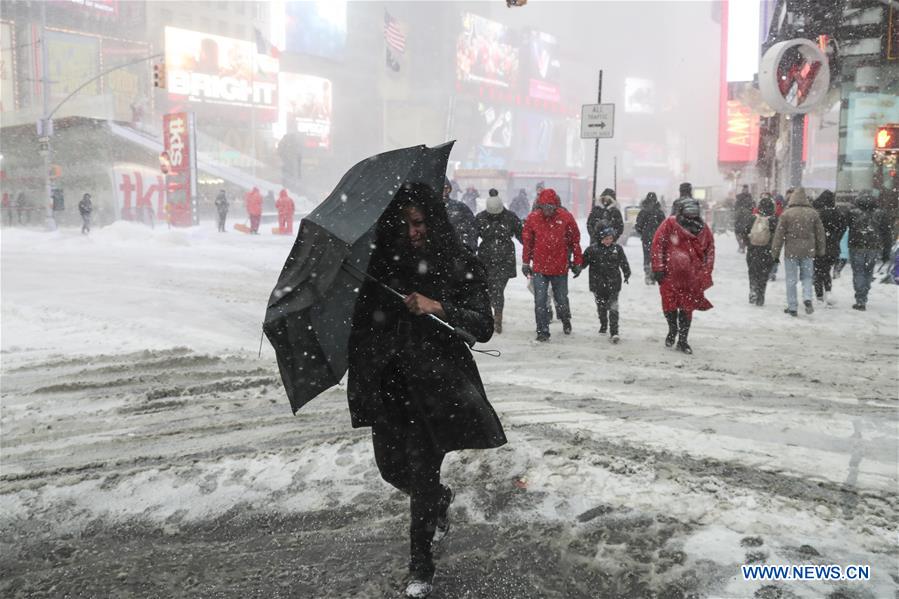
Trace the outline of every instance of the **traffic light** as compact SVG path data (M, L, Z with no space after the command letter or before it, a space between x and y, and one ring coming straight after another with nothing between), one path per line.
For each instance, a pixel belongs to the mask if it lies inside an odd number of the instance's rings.
M882 126L878 128L875 139L875 149L882 151L888 150L899 151L899 125L892 124L890 125Z
M153 68L153 83L154 87L159 88L166 88L166 81L165 62L160 62L158 63L154 63Z

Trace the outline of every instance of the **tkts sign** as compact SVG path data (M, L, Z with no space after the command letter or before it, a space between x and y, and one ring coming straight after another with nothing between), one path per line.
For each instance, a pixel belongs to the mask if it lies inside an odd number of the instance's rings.
M163 116L164 152L168 162L168 172L166 176L166 216L172 225L181 226L189 226L197 223L196 206L196 173L195 130L193 113L174 113Z
M795 39L776 43L763 56L759 71L759 89L764 100L777 112L785 114L800 114L809 112L820 104L830 87L830 76L827 56L816 44L806 39Z

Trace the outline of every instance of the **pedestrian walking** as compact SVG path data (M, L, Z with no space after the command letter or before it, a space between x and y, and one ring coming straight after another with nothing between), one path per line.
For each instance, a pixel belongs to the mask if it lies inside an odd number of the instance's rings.
M509 279L517 276L515 249L513 238L522 241L522 224L520 219L511 211L504 207L496 189L489 189L486 208L476 216L476 224L480 241L477 254L485 268L491 305L493 310L494 332L501 335L503 323L504 293Z
M649 192L641 204L641 208L637 216L634 229L641 237L643 256L644 280L647 285L653 284L651 264L651 251L652 241L656 231L666 217L655 193Z
M90 233L91 227L91 216L93 209L90 193L84 193L82 198L78 205L79 213L82 218L83 223L81 232L86 235Z
M445 178L443 197L448 218L463 247L476 251L477 247L477 229L474 214L462 201L451 198L452 185L449 179Z
M527 194L524 188L520 188L518 194L512 201L509 208L519 219L523 221L531 211L531 204L527 198Z
M746 258L749 282L749 303L759 306L763 306L765 301L766 289L774 259L771 254L771 248L778 221L775 203L769 194L762 194L757 207L757 212L746 238L747 242Z
M406 296L402 302L373 282L364 282L355 308L349 341L347 395L353 427L371 427L375 461L383 479L410 498L410 562L406 598L424 598L432 592L435 572L434 549L450 529L449 510L455 492L441 481L440 471L446 453L459 450L496 448L507 442L500 422L488 400L475 362L463 340L433 323L426 315L434 315L471 333L480 343L490 339L493 329L485 271L475 256L461 247L437 193L425 185L414 184L401 190L376 224L376 246L367 273Z
M279 193L278 199L275 204L278 213L279 231L282 234L292 234L293 230L293 223L295 211L295 204L292 198L290 198L286 189L282 189Z
M840 241L847 227L846 220L836 207L834 193L828 190L824 190L813 203L813 207L817 210L823 226L825 235L825 252L823 256L819 256L814 259L814 286L816 301L832 306L833 302L831 295L832 285L832 271L834 266L839 259L840 251Z
M572 215L562 207L559 197L552 188L543 189L538 199L540 210L532 212L527 218L523 227L522 240L523 248L522 271L525 276L533 278L535 297L535 313L537 341L544 342L549 340L550 307L548 298L550 287L557 306L557 315L562 322L564 334L569 335L572 330L568 293L569 255L573 263L571 267L575 273L579 273L583 260L578 227Z
M259 234L259 228L262 212L263 197L258 187L254 186L251 191L246 194L245 199L245 204L250 223L250 234Z
M2 208L3 212L6 222L7 226L12 226L13 222L13 214L12 203L9 192L4 191L2 195Z
M849 261L852 269L855 303L851 308L865 312L875 266L879 259L889 262L892 239L891 227L886 213L879 207L876 199L868 192L861 192L858 197L854 208L849 212L848 233Z
M679 185L679 197L672 202L671 213L672 216L677 216L680 212L680 204L689 199L693 199L692 195L693 191L692 184L688 182L684 182Z
M753 213L755 206L752 196L749 192L749 185L743 185L741 193L736 196L734 207L734 229L738 244L738 251L744 254L749 243L748 238L750 228L754 225Z
M225 189L221 189L218 193L214 202L217 211L218 221L218 232L226 232L226 224L229 207L229 203Z
M19 225L30 224L30 212L28 199L24 191L20 191L16 198L16 203L17 219Z
M666 347L673 347L677 339L677 349L687 354L693 353L688 341L694 310L706 311L713 307L703 293L713 285L712 277L715 255L714 237L710 229L701 218L701 208L699 202L691 197L682 195L675 203L678 211L676 215L669 216L656 231L652 247L652 266L653 276L659 286L663 313L668 324L668 334L665 340Z
M615 239L617 240L623 232L624 228L623 217L616 201L615 191L610 188L606 188L601 194L599 200L595 201L587 220L587 228L590 238L590 244L595 243L594 234L600 230L610 227L614 230L616 234Z
M805 310L808 315L815 311L812 303L813 287L813 264L815 256L823 256L825 252L825 233L820 217L807 198L805 188L799 187L790 193L787 207L780 217L774 236L771 253L776 263L779 259L782 248L784 253L787 305L784 312L794 317L798 315L797 281L801 280Z
M597 240L584 251L583 260L583 268L589 268L589 289L593 293L600 322L599 334L603 335L608 331L611 343L615 344L619 343L619 304L618 297L622 287L622 275L624 283L628 283L631 272L624 250L615 240L616 230L610 226L606 226L592 236ZM579 271L574 276L579 276Z
M849 253L848 240L849 234L848 227L848 213L844 215L844 220L847 224L847 226L840 240L839 247L839 257L834 265L832 279L836 279L840 277L842 271L848 262L849 260Z

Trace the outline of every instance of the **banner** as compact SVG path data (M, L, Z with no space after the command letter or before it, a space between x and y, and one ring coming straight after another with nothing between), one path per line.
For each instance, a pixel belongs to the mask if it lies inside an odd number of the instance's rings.
M139 164L123 163L116 163L113 167L114 192L116 200L115 210L117 219L140 222L152 226L165 221L165 179L160 171Z
M258 54L255 43L171 27L165 27L166 76L169 93L172 98L199 104L241 107L253 107L256 111L255 118L263 122L274 122L278 115L278 79L279 61L269 56ZM248 118L246 112L242 110L237 112L242 118Z
M165 154L169 165L169 171L166 175L166 217L173 226L188 226L196 223L196 151L194 119L192 113L175 113L163 115L163 130Z

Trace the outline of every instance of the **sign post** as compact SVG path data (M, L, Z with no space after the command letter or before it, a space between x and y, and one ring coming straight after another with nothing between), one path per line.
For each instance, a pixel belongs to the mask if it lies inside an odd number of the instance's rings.
M614 129L614 104L601 104L603 71L599 70L599 77L597 104L587 105L582 105L581 122L581 139L593 138L595 142L592 192L591 197L591 211L595 201L597 184L598 160L599 138L612 138Z

